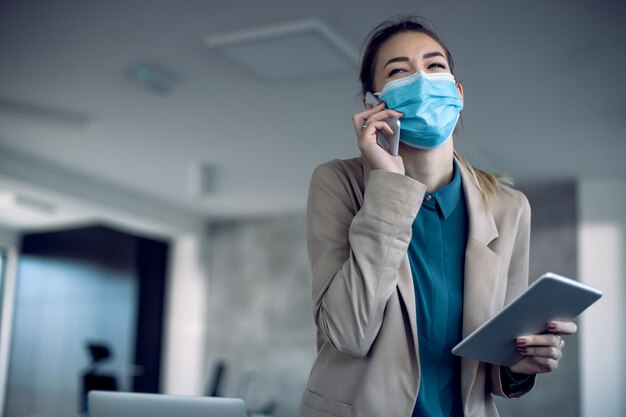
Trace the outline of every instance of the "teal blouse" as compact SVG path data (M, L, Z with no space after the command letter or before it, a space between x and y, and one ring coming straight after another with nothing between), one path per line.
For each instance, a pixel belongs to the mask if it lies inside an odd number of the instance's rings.
M426 193L420 210L412 226L413 231L408 253L414 284L415 292L421 378L419 391L412 417L443 417L462 416L461 384L460 377L460 359L449 352L462 338L463 285L465 257L468 229L468 218L460 174L455 162L453 178L449 184L433 193Z
M462 338L463 285L464 279L465 252L468 232L468 217L466 204L462 189L462 180L455 161L453 178L449 184L433 193L426 193L420 210L412 226L412 239L409 246L408 253L414 283L421 373L420 386L412 417L452 417L463 416L461 395L460 358L451 354L451 350ZM534 377L514 374L507 368L501 366L501 380L504 392L508 395L527 391L532 386Z

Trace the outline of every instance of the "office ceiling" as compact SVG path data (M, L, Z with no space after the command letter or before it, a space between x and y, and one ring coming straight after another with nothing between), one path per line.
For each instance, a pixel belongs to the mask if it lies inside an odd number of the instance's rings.
M80 199L64 186L63 175L97 194L99 186L164 207L183 216L244 216L273 214L303 209L310 173L322 161L358 155L350 118L360 107L356 65L351 56L358 55L363 38L379 21L397 14L410 13L427 16L452 51L466 98L462 134L455 138L456 145L479 167L510 173L517 181L549 181L554 179L626 175L626 90L625 73L626 7L623 1L594 0L468 1L314 1L205 1L119 0L98 2L6 0L0 4L0 150L7 159L25 161L12 169L0 167L0 193L23 188L30 198L42 195L62 208L68 198ZM249 41L293 27L307 30L289 32L264 52L249 43L227 52L213 42L243 38ZM141 78L154 77L168 93L156 93L140 88ZM301 41L305 53L285 60L280 51L299 51L292 41ZM0 216L0 223L24 227L34 223ZM61 178L55 182L45 181L52 171ZM134 67L135 79L128 78L128 67ZM88 212L77 217L89 219Z

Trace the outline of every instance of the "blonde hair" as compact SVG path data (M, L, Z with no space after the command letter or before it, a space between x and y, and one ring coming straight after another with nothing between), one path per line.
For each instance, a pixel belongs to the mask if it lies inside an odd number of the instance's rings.
M454 156L470 173L486 202L489 208L493 202L496 192L501 189L504 185L513 186L513 181L508 175L501 173L491 173L477 168L473 166L454 149Z

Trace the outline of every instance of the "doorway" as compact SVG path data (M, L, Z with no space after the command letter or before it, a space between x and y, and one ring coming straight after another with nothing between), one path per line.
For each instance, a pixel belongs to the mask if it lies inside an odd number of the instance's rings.
M142 392L159 392L160 359L164 294L168 247L167 242L136 236L104 226L95 226L68 230L25 234L21 240L21 251L18 264L13 326L4 416L9 417L29 415L52 416L79 416L85 414L84 392L93 384L93 377L107 376L109 383L105 389Z

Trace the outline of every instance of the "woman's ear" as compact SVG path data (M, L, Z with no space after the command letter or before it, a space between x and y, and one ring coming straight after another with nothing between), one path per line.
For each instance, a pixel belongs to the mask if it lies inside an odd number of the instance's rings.
M362 99L363 105L366 111L367 110L368 110L372 108L373 106L367 103L366 100L365 96L362 96Z
M462 99L464 100L464 94L463 87L461 83L457 82L456 85L458 90L460 94Z

